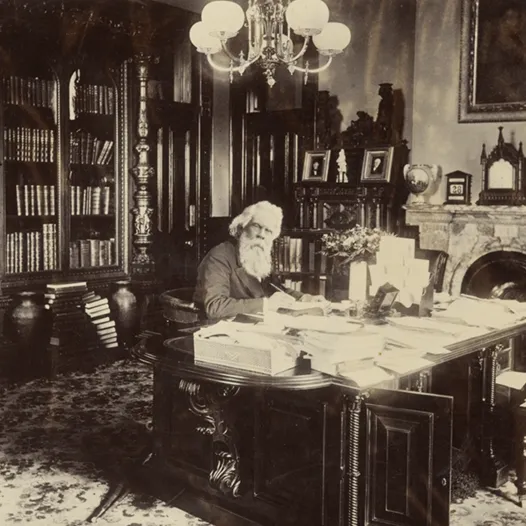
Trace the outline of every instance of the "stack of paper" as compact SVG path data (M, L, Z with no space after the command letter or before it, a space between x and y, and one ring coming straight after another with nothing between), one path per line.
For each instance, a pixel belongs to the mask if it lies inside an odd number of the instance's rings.
M374 361L385 348L385 342L382 336L366 330L362 330L352 333L339 335L309 331L301 331L300 336L304 350L310 358L312 369L329 374L338 374L343 370L360 370L374 365Z
M365 369L357 370L342 370L339 372L340 376L344 377L353 381L358 387L368 387L393 379L394 376L378 366L374 366Z
M429 261L415 258L415 243L414 239L401 238L393 236L382 236L380 243L380 248L376 255L376 264L369 267L371 279L370 295L374 296L380 287L388 282L400 291L397 299L407 307L414 303L419 304L424 289L428 286L430 278Z
M469 325L494 329L503 327L514 324L523 319L526 313L523 311L518 313L508 306L504 300L491 300L464 296L454 300L445 310L433 313L433 317L437 319L452 320L459 320Z
M278 326L302 330L313 330L336 334L345 334L353 332L361 328L363 324L349 318L335 316L331 317L317 316L310 315L294 316L272 312L266 312L264 320L266 324L271 325L277 324Z

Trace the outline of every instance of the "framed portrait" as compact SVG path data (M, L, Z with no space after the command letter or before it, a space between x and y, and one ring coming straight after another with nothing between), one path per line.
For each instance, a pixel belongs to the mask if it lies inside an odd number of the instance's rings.
M461 51L459 100L459 122L480 122L526 120L526 3L515 0L462 0Z
M361 182L382 183L386 183L390 182L393 160L394 147L381 147L377 148L366 149L363 161L361 176Z
M327 181L329 168L330 150L319 150L317 151L306 151L303 169L302 181Z

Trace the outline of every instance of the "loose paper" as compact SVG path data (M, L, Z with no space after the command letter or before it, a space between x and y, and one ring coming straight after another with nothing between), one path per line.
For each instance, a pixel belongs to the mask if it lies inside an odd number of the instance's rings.
M512 371L505 371L497 376L496 380L496 384L519 390L523 389L526 385L526 372Z
M409 372L414 371L428 367L433 365L433 362L422 358L400 359L397 357L393 357L393 359L387 359L381 358L376 362L378 366L385 368L398 374L405 374Z
M360 387L364 387L373 385L392 379L393 376L380 367L373 366L372 367L355 371L347 371L340 373L340 376L347 378L355 382Z

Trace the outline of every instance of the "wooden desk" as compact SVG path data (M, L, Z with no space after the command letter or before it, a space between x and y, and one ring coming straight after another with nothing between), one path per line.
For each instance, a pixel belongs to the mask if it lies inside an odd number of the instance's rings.
M176 505L215 524L308 525L388 525L440 526L449 524L452 446L467 443L484 483L496 485L507 475L506 450L492 433L506 419L507 411L499 412L498 396L511 396L496 389L495 379L500 363L514 369L522 363L522 336L526 331L526 323L494 332L452 346L451 354L431 358L433 366L402 376L387 384L361 390L345 379L299 370L273 377L254 375L229 369L209 368L193 364L192 338L171 339L159 348L142 341L132 352L141 361L154 366L154 447L150 466L164 492L172 487L174 495L184 489Z

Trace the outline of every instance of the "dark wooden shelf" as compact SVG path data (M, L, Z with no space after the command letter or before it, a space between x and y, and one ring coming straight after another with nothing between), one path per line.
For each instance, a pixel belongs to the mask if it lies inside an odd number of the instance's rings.
M57 218L57 214L51 215L25 215L11 214L7 214L6 217L9 220L17 220L21 221L30 220L55 221L56 223Z
M5 277L7 279L20 278L27 278L31 277L31 281L36 280L50 274L60 272L60 269L56 269L42 270L35 271L15 272L6 272Z
M69 119L73 122L79 120L81 120L85 118L90 119L93 117L99 118L100 117L113 119L115 116L113 113L109 114L100 113L94 112L85 112L83 111L78 113L75 119Z
M5 159L5 162L9 164L15 165L34 166L54 166L57 164L56 161L25 161L19 160Z
M324 273L320 274L319 272L313 271L278 271L275 273L279 276L294 276L301 277L310 276L323 277L327 276L327 273Z
M93 219L104 218L115 219L115 215L113 214L77 214L73 215L74 214L70 215L71 219Z
M322 235L328 233L334 232L334 229L329 229L327 228L323 229L319 229L311 228L313 229L305 228L293 228L291 229L284 229L281 233L281 237L286 236L317 236Z
M70 168L78 168L80 169L95 168L106 171L110 168L112 172L114 168L113 161L113 157L109 164L84 163L70 163Z

